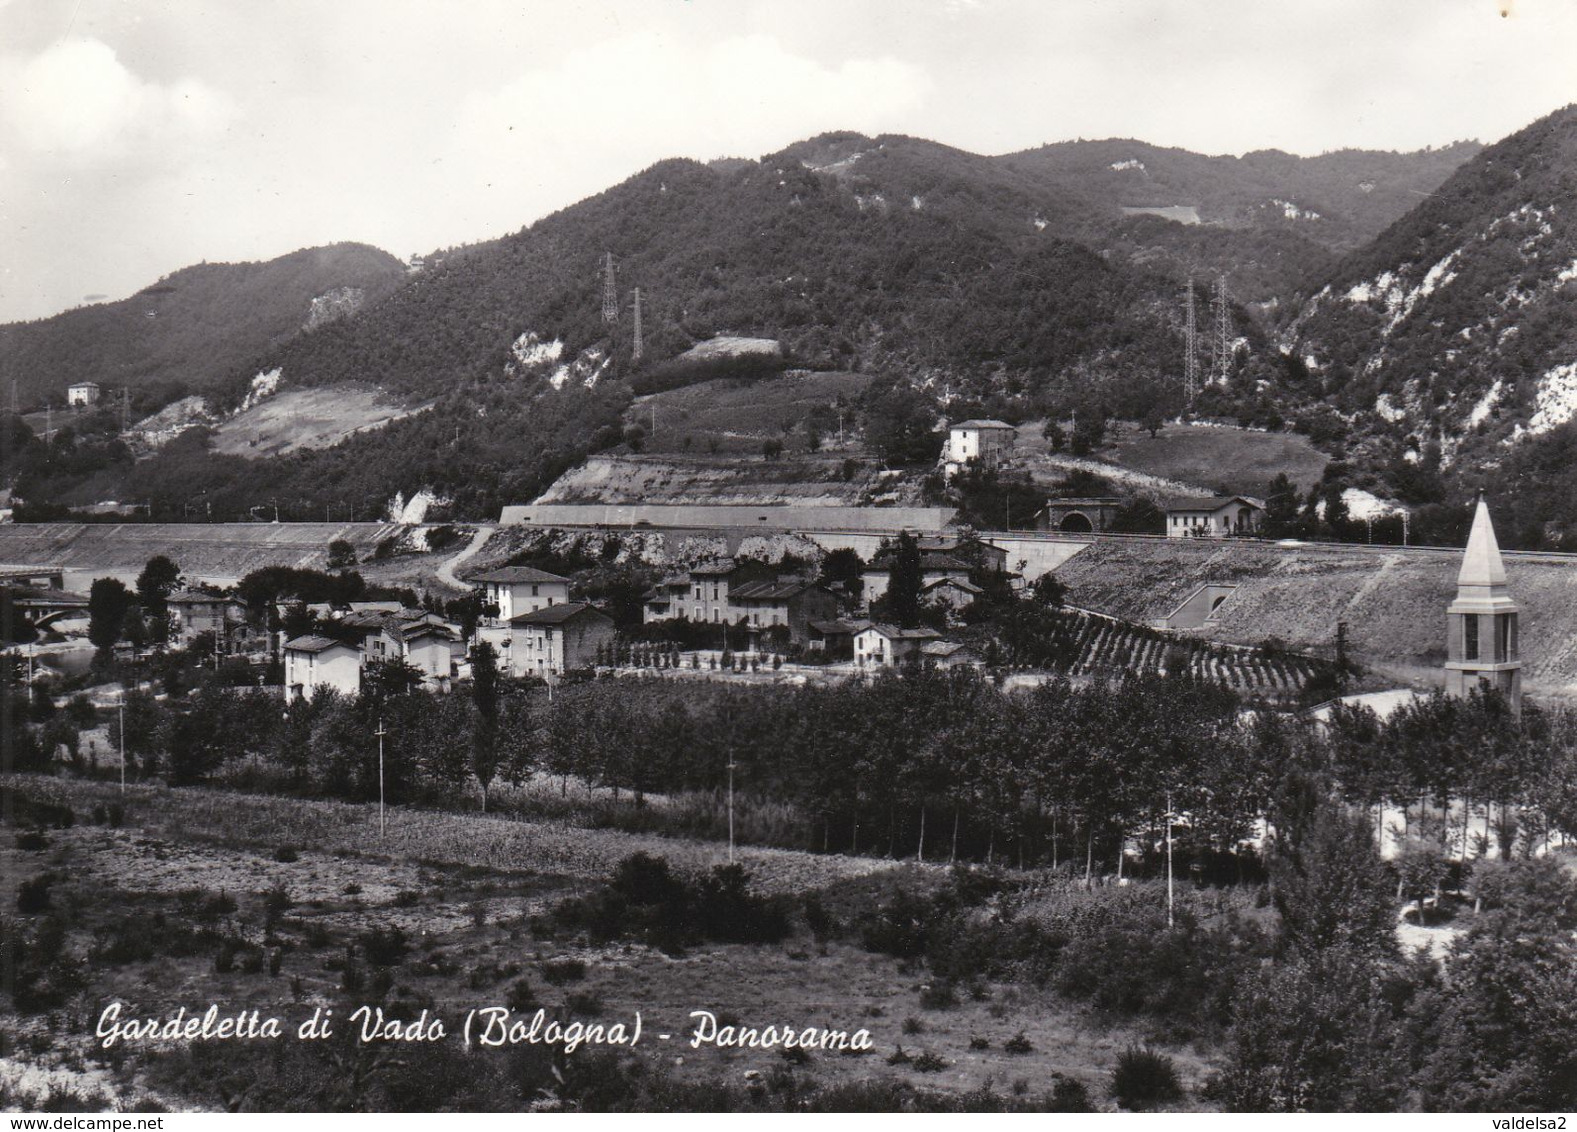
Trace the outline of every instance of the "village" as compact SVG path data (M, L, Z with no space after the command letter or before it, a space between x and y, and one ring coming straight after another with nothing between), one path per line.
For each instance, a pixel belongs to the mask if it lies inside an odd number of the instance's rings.
M996 593L1024 594L1049 572L1010 569L1010 546L1021 568L1030 566L1022 545L951 527L945 510L851 514L848 508L687 508L678 523L715 528L752 521L749 531L823 528L820 561L773 562L753 557L709 557L663 573L641 597L639 625L616 626L616 613L580 597L571 578L529 566L506 565L466 575L477 614L465 623L393 600L305 601L285 593L258 616L232 589L198 583L160 595L169 648L280 668L277 688L285 699L311 698L320 687L354 696L369 665L397 662L410 667L429 691L445 692L469 674L469 650L480 641L492 646L504 676L552 681L593 672L659 668L699 675L771 673L840 678L887 668L921 665L982 667L988 659L980 642L957 638L989 585ZM13 609L63 641L88 635L89 594L63 590L63 569L44 563L9 566L4 584ZM1246 496L1176 498L1165 507L1165 534L1175 538L1247 538L1258 533L1265 502ZM1014 428L999 421L968 420L952 425L941 463L949 477L970 468L998 470L1012 463ZM1102 532L1116 499L1054 497L1036 524L1061 535ZM675 523L662 506L613 508L621 514L597 515L597 529L650 529ZM551 506L527 509L526 523L573 523L585 519ZM78 586L98 580L79 567L72 580ZM851 537L854 524L869 521L867 535ZM895 586L906 594L896 608L888 597ZM923 524L908 531L894 524L907 518ZM290 632L292 621L311 625L312 632Z

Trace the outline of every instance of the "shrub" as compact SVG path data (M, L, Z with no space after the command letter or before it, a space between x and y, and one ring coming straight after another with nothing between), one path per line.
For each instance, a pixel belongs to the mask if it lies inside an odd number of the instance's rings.
M357 941L368 964L377 967L390 967L398 965L409 951L409 943L404 930L397 926L374 928L359 935Z
M545 961L539 965L545 980L553 986L561 986L584 979L586 971L585 963L581 960L572 958Z
M1003 1049L1010 1054L1027 1054L1033 1051L1033 1045L1022 1030L1004 1044Z
M1143 1110L1158 1104L1180 1099L1183 1093L1173 1060L1168 1056L1146 1048L1131 1046L1120 1055L1113 1073L1112 1095L1123 1107L1133 1110Z
M293 846L285 845L276 849L273 855L273 859L277 862L282 863L295 863L299 858L299 853Z
M539 1004L528 980L524 978L519 978L512 983L505 996L505 1004L511 1011L520 1012L528 1012L537 1008Z
M593 992L585 991L572 992L566 999L565 1004L567 1010L572 1014L591 1016L601 1015L604 1005L600 997Z
M1094 1111L1085 1085L1077 1079L1065 1077L1059 1077L1054 1084L1051 1094L1049 1107L1051 1111L1064 1112L1086 1113Z
M969 1049L973 1051L980 1051L989 1049L991 1044L987 1039L977 1036L972 1036L969 1041Z
M920 1004L923 1008L937 1010L955 1008L959 1001L951 981L942 980L922 987L920 994Z
M38 876L23 882L19 888L17 900L17 911L26 914L36 914L48 910L51 904L49 891L54 879L46 874Z
M907 1035L916 1035L925 1032L925 1026L922 1020L913 1016L909 1016L904 1019L902 1025L902 1032Z
M29 830L17 834L15 840L17 848L24 851L34 852L46 850L49 845L49 839L40 831Z
M940 1071L948 1067L948 1062L932 1052L926 1051L912 1061L912 1066L915 1071L927 1073Z

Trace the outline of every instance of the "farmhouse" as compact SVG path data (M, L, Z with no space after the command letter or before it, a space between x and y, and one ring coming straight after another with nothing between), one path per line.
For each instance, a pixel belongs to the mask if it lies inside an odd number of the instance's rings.
M730 596L730 604L734 613L753 629L765 629L782 626L787 627L789 639L795 643L804 644L809 640L811 619L826 620L836 615L838 604L836 596L823 586L803 579L790 577L769 581L747 582L734 588Z
M922 663L935 665L942 668L965 667L981 667L985 660L974 646L963 643L939 640L925 643L920 648Z
M950 477L971 463L987 468L997 468L1011 458L1017 429L1001 421L972 419L950 425L948 444L944 456L945 469Z
M319 687L328 687L347 695L356 694L360 687L362 652L355 646L320 635L307 635L289 640L283 648L286 700L311 700Z
M812 650L824 652L828 658L835 659L852 660L854 653L854 639L857 634L871 626L872 622L865 620L841 620L813 620L808 623L808 634L807 647Z
M599 648L611 644L615 636L613 620L590 604L583 602L567 602L517 615L510 624L512 639L509 654L509 671L516 676L548 676L593 666Z
M498 609L493 623L504 624L513 621L517 616L568 601L569 579L530 567L509 566L473 576L470 581L481 590L484 600Z
M227 639L232 627L244 622L245 606L237 598L181 589L171 594L166 600L170 615L172 636L182 647L189 646L203 633L210 633L221 647Z
M922 553L920 560L922 589L948 579L968 582L971 567L964 561L949 554ZM879 555L862 571L863 599L867 606L881 599L888 591L896 556L890 552Z
M954 610L959 610L973 603L983 592L982 588L966 578L961 579L951 576L947 576L922 586L922 598L947 606Z
M958 536L943 535L937 536L918 536L915 543L922 554L935 554L951 556L969 565L996 572L1004 572L1007 567L1008 551L968 533Z
M854 636L854 659L858 666L894 667L911 656L918 656L923 645L940 639L942 634L930 628L903 629L889 624L875 623L868 626Z
M96 383L90 381L75 383L67 387L67 406L90 406L97 403L100 398L101 392L100 386Z
M1263 523L1265 505L1263 500L1241 495L1227 496L1187 497L1170 500L1165 505L1167 537L1222 537L1251 535L1259 531Z
M457 630L436 614L421 610L403 609L390 614L358 614L344 617L339 624L350 630L364 633L361 649L362 662L401 661L422 672L424 686L432 691L449 692L457 663L464 655L464 645Z
M675 573L665 577L643 595L643 623L648 624L680 616L682 610L681 601L691 594L692 581L689 573Z

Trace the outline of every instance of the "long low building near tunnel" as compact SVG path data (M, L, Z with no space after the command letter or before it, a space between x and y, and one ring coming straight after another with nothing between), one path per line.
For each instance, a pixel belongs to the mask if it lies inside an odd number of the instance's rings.
M903 507L671 504L528 504L504 506L499 519L502 526L522 525L550 528L756 529L766 531L842 530L883 534L941 532L956 523L956 509L943 507Z

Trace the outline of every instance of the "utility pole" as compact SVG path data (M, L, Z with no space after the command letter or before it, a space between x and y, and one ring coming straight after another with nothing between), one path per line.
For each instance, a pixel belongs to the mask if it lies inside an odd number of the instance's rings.
M1168 790L1166 802L1166 843L1167 865L1167 922L1169 930L1174 927L1174 888L1173 865L1173 841L1172 828L1173 824L1172 797L1171 791Z
M736 764L731 757L727 765L728 775L728 830L729 834L728 849L728 862L733 865L735 859L735 833L734 810L734 772L736 768Z
M1185 404L1191 407L1199 391L1199 377L1196 306L1193 280L1190 275L1185 288L1185 349L1184 370Z
M642 357L643 347L641 301L641 291L637 286L633 291L633 326L632 363L638 363Z
M379 831L380 841L385 835L385 794L384 771L384 739L387 733L380 716L378 728L375 733L378 739L379 816Z
M120 764L120 793L124 797L126 786L126 752L124 726L125 691L123 689L118 706L119 734Z
M616 286L614 258L611 252L606 252L604 258L603 309L603 321L610 326L617 323L619 310Z

